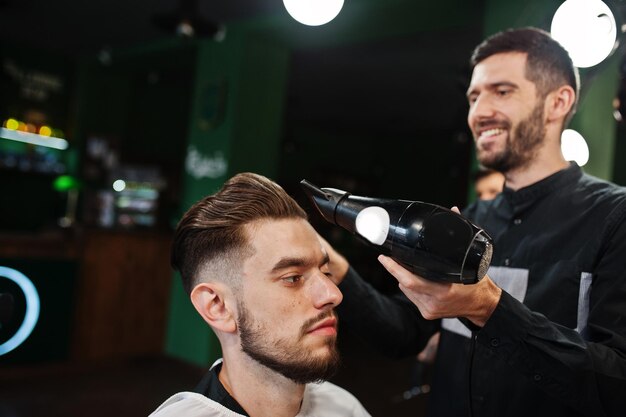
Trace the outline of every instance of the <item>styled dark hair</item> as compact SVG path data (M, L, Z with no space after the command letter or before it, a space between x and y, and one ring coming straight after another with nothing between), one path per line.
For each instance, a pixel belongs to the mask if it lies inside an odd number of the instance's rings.
M564 85L569 85L575 90L576 100L565 120L565 125L570 120L576 110L580 86L578 69L574 65L567 51L544 30L530 27L505 30L489 37L476 47L471 57L470 62L472 68L482 61L495 54L511 52L518 52L527 54L527 62L525 72L526 78L535 84L539 95L544 98L547 94Z
M295 218L307 219L306 212L279 185L265 177L252 173L240 173L229 179L217 193L206 197L196 203L184 214L177 227L174 235L171 256L172 267L181 273L184 288L189 294L199 280L198 276L204 267L209 267L213 273L232 273L229 269L240 267L246 256L250 256L251 250L244 228L248 224L257 220ZM212 268L210 264L220 264L222 267ZM212 277L216 279L227 279L227 277Z

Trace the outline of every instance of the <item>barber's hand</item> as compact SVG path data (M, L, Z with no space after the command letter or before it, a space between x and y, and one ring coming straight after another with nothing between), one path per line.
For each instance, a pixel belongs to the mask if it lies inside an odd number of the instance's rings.
M429 364L433 364L435 360L440 338L440 332L437 332L431 336L423 350L417 355L417 359L421 362Z
M329 266L332 277L331 275L330 279L338 286L344 278L347 273L349 268L349 264L345 257L336 251L323 237L318 234L318 237L329 257Z
M478 326L483 327L495 309L500 299L501 290L487 275L479 283L468 285L436 282L425 279L412 273L387 256L381 255L377 258L388 272L398 280L400 289L419 309L423 317L429 320L443 318L465 317Z

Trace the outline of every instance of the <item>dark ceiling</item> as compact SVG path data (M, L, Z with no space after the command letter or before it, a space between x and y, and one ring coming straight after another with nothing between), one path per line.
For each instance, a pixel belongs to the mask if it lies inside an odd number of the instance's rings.
M15 44L23 44L48 50L61 51L71 55L82 54L97 51L103 47L114 48L122 48L167 36L166 32L160 30L154 22L154 16L175 12L182 6L198 9L196 15L209 22L224 24L236 20L266 14L285 13L282 0L0 0L0 41Z

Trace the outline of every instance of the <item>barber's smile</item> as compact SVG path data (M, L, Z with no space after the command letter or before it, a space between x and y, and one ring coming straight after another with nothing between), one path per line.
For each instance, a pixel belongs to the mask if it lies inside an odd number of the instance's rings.
M332 318L328 318L322 321L317 323L311 327L307 330L307 334L320 335L325 335L332 336L337 334L337 319L333 317Z
M506 129L498 127L491 127L493 128L483 129L478 131L478 136L477 140L478 144L484 146L488 146L496 141L507 133Z

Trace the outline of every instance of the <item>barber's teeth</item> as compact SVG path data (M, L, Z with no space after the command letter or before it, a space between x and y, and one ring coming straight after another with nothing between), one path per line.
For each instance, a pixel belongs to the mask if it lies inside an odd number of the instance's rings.
M504 130L499 128L493 128L495 129L490 129L482 132L480 136L483 137L488 137L500 134L500 133L504 132Z

